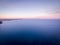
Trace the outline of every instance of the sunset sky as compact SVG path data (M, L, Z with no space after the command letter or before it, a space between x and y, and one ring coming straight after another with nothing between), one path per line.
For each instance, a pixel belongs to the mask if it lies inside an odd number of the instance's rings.
M41 19L45 18L43 19L48 18L46 19L50 18L49 19L55 18L53 19L60 19L60 0L0 0L0 18L43 18Z

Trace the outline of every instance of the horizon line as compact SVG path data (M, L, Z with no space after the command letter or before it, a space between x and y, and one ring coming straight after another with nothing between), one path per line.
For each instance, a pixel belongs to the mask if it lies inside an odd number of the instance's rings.
M60 18L0 18L0 20L3 19L60 19Z

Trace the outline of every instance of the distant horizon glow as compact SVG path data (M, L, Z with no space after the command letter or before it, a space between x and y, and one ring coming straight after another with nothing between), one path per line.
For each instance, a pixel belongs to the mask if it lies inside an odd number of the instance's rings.
M20 18L32 18L45 19L60 19L60 1L58 0L54 0L56 1L52 0L47 1L49 0L34 0L36 1L32 0L19 0L21 1L17 0L13 1L15 0L0 0L0 19L5 19L3 18L8 19L14 18L12 19L17 18L17 19Z
M0 19L21 19L19 18L25 19L23 18L28 19L60 19L60 16L3 16L2 18L2 15Z

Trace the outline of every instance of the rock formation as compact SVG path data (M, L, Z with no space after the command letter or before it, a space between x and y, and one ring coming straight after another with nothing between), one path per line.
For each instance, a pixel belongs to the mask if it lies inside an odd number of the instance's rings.
M0 21L0 24L2 24L2 21Z

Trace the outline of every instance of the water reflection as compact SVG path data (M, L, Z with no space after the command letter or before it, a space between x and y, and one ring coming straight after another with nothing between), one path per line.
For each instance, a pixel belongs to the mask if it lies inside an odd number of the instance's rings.
M26 44L27 45L31 44L32 45L36 45L34 44L39 45L39 44L43 45L47 44L50 45L48 44L53 45L51 44L55 45L56 43L56 45L60 44L60 20L15 20L13 21L4 21L2 25L0 25L0 30L1 28L0 33L1 31L0 36L0 44L9 44L7 45L12 44L16 44L17 45L17 44L21 45L25 45ZM23 44L23 43L24 43L25 44Z

